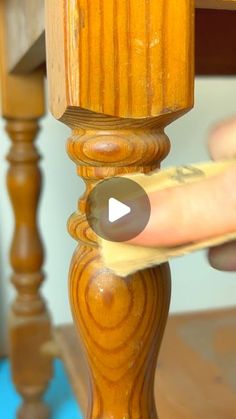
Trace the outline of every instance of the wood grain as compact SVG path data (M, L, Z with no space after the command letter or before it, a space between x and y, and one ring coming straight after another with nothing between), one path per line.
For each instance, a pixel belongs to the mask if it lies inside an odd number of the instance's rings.
M170 295L168 272L168 267L164 266L160 269L143 272L126 280L113 276L110 272L105 271L100 261L98 250L83 246L75 253L71 268L71 301L75 318L80 329L89 362L91 374L90 376L91 402L86 416L93 418L98 417L142 417L147 418L156 417L156 411L152 390L156 359L163 333L169 306L169 299L166 297ZM78 262L82 259L82 263Z
M78 166L84 160L91 165L78 167L78 173L87 179L87 192L80 202L81 213L75 213L69 221L69 231L74 238L82 242L75 252L70 269L70 297L74 318L78 327L85 349L90 369L90 380L91 402L87 412L88 417L140 417L156 417L154 401L152 391L156 358L158 353L168 313L170 294L170 278L168 265L163 265L159 268L143 271L127 278L119 278L103 267L100 255L100 250L96 244L97 239L88 226L85 215L86 197L88 192L98 179L127 171L148 171L169 152L169 143L167 137L162 134L145 132L136 136L132 146L133 152L127 147L131 134L130 129L125 132L103 132L96 131L82 134L82 130L73 132L73 136L68 142L68 153ZM158 137L161 141L158 149ZM148 141L149 135L153 145ZM140 145L145 141L146 147Z
M7 33L8 55L8 69L17 73L28 73L44 63L46 54L45 47L45 39L44 4L44 0L31 0L29 3L28 0L5 0L7 6L6 15L8 31ZM195 0L195 7L203 9L228 10L236 10L236 4L235 0ZM118 14L118 19L114 18L114 23L118 29L119 27L120 19L126 18L124 13ZM120 74L123 73L125 77L125 69L120 70ZM117 14L119 10L115 8L114 14Z
M23 398L23 403L19 410L18 415L19 419L40 419L48 417L48 409L42 401L42 397L52 374L52 363L50 358L41 352L41 348L51 337L50 319L46 307L39 290L44 277L42 269L43 259L43 247L37 223L37 210L41 187L41 174L38 164L40 157L34 143L38 130L38 120L44 113L44 96L43 85L44 77L43 72L38 72L25 76L14 76L9 74L7 69L5 33L4 2L0 2L1 32L1 68L2 115L6 120L6 129L12 143L8 156L8 160L10 164L7 177L7 183L14 214L15 226L10 255L11 265L13 270L12 281L16 289L17 294L10 313L9 332L10 355L13 379L15 386Z
M76 165L78 174L84 178L87 188L78 205L78 209L68 222L69 232L75 240L81 242L74 254L70 269L70 298L74 319L80 334L89 368L89 404L86 414L88 418L157 418L153 394L156 359L159 351L168 314L170 295L170 275L168 264L123 278L114 275L104 267L97 242L97 238L88 225L85 212L87 195L99 180L122 173L141 172L145 174L158 167L168 153L170 144L163 128L193 106L193 46L194 2L185 0L177 2L158 0L118 1L102 0L91 3L81 0L76 2L48 0L46 4L46 21L47 61L51 111L56 118L61 120L72 128L72 134L67 143L68 154Z
M236 321L236 309L221 309L211 311L171 315L168 321L156 371L155 388L155 397L161 419L215 419L221 418L234 419L236 408L236 398L235 394L236 384L236 355L236 337L235 333ZM82 348L75 329L72 325L65 325L56 331L58 345L61 351L61 357L65 364L79 404L85 415L88 400L88 374L79 361L83 359Z
M75 126L79 107L98 114L105 114L125 118L157 117L181 111L193 105L193 62L191 45L193 32L193 0L179 0L178 5L169 0L131 0L122 2L101 0L92 3L82 0L77 2L50 0L46 2L47 30L47 51L53 50L54 54L48 54L48 72L52 113L58 118L73 124L73 115L75 115Z

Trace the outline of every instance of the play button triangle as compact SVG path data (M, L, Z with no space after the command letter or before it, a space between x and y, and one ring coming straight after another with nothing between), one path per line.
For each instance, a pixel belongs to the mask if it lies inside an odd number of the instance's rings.
M110 198L109 201L109 205L108 212L109 222L112 223L127 215L131 212L131 208L120 201L114 198Z
M134 181L124 177L114 176L98 183L89 193L86 204L86 215L89 225L97 236L106 240L114 242L119 242L128 241L140 234L146 226L150 217L151 209L149 198L144 190L139 184Z

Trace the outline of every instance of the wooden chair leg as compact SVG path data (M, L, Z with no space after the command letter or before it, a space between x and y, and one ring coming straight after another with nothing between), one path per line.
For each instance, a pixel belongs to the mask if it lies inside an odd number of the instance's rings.
M44 277L42 269L43 257L43 248L37 224L37 209L41 186L41 173L38 165L39 155L34 143L38 130L38 120L44 113L44 74L40 72L25 76L9 75L7 70L6 53L6 44L4 40L4 31L3 6L4 2L0 2L1 30L0 38L1 42L1 85L2 113L6 120L6 129L12 142L8 158L10 165L7 177L8 188L14 212L15 224L14 236L11 248L10 258L13 271L12 280L17 292L16 298L11 310L9 326L10 330L10 357L14 384L23 398L23 403L18 414L19 419L44 419L49 416L48 409L42 401L42 396L52 375L52 363L51 358L44 354L43 345L51 339L51 332L50 319L39 289Z
M48 73L50 92L51 109L54 116L72 128L72 135L68 142L68 153L77 166L78 174L86 180L87 190L79 203L79 209L69 220L69 231L80 244L73 257L70 270L70 298L75 321L82 339L90 371L91 385L87 418L157 418L154 400L154 376L157 358L168 314L170 295L170 277L168 265L143 271L124 279L114 275L104 267L95 235L88 226L85 213L87 196L98 180L124 173L139 172L147 173L159 167L161 161L169 152L169 141L164 132L165 126L192 107L193 99L193 23L194 1L146 0L118 2L114 0L95 0L91 3L83 0L77 2L46 0Z

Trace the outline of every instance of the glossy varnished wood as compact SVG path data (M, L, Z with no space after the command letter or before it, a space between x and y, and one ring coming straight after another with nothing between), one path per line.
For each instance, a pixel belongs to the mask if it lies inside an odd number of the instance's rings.
M156 359L162 338L169 307L170 289L170 278L168 265L164 265L159 268L147 270L125 279L117 277L104 268L95 236L89 228L85 217L86 195L99 179L125 172L130 172L139 170L147 172L156 167L169 150L168 138L157 130L116 130L112 130L74 130L73 135L68 142L68 152L78 167L78 173L87 180L87 192L80 202L80 212L74 213L69 222L69 231L73 237L81 242L73 257L70 270L70 298L75 321L78 325L90 368L90 379L91 403L87 411L87 417L99 417L104 418L112 416L116 418L125 417L156 417L155 405L152 391Z
M13 380L19 393L23 396L24 402L19 412L19 419L48 418L48 410L41 400L52 374L51 358L41 352L44 344L51 339L51 332L50 321L44 301L38 291L44 279L42 268L44 253L36 219L37 209L41 186L41 175L38 165L39 155L33 143L35 139L38 129L37 121L33 119L7 119L6 129L12 141L12 146L8 155L8 160L10 164L7 177L7 183L15 218L15 230L10 255L11 266L13 270L12 281L17 291L17 295L12 307L10 318L10 352Z
M97 0L93 4L84 0L77 2L64 2L52 0L45 3L49 6L47 11L48 23L47 27L48 69L48 75L51 88L51 108L54 115L68 123L78 125L78 118L84 122L91 119L91 115L80 115L79 108L96 113L97 116L104 114L126 118L158 117L180 111L193 101L192 90L185 87L192 83L193 63L186 65L189 61L189 43L192 36L194 1L179 0L177 8L170 0L129 1L125 2ZM182 56L181 66L177 56ZM60 45L56 52L53 45ZM182 42L177 42L181 38Z
M236 385L236 337L235 333L236 321L236 310L232 309L171 316L168 321L156 371L155 388L155 397L159 410L160 418L167 419L216 419L220 418L235 419L236 399L235 393ZM56 331L58 345L61 350L61 356L66 366L79 404L84 413L88 402L88 373L81 363L83 359L82 348L74 327L70 326L59 327Z
M41 186L41 175L38 165L39 155L33 143L35 139L38 129L37 121L32 119L14 119L7 119L6 129L12 141L12 146L8 155L9 167L7 179L7 183L15 218L15 230L10 255L10 259L13 270L12 281L17 291L17 295L12 307L10 318L10 351L13 379L17 389L24 398L24 403L19 412L19 419L44 418L48 417L48 410L41 400L44 392L52 373L51 362L50 358L41 353L43 344L51 338L50 322L44 302L39 292L39 288L44 278L42 270L43 256L43 248L36 221L36 215Z
M18 414L19 419L45 419L48 415L48 409L42 401L42 397L52 373L52 366L51 359L42 353L42 347L51 337L50 319L44 302L40 294L39 288L44 278L42 267L44 254L42 243L37 224L37 210L41 187L41 174L38 163L40 157L34 143L38 130L38 120L44 113L44 97L43 88L44 76L42 72L37 72L26 76L17 76L9 75L7 69L7 48L5 40L5 28L6 22L3 11L4 2L0 2L1 14L1 84L2 114L6 121L6 129L12 143L8 154L9 168L7 176L7 183L14 214L15 223L14 234L10 255L10 259L13 272L12 281L17 291L15 300L11 309L9 327L10 325L9 341L13 380L16 387L23 398L23 403Z
M193 1L182 0L178 2L159 0L121 2L104 0L89 2L82 0L78 2L47 0L47 19L48 71L51 94L51 106L54 116L73 128L72 135L68 142L68 153L78 167L78 173L86 180L87 190L79 205L79 210L69 220L70 233L81 245L74 254L70 272L70 291L72 307L76 323L79 328L89 367L90 394L91 398L87 413L88 417L156 417L153 395L154 370L167 316L170 296L170 279L168 265L142 272L123 280L104 270L94 234L89 230L84 213L87 194L99 179L122 173L138 171L147 172L158 167L169 150L169 142L164 133L165 126L192 107L193 99L193 7L234 9L236 2L219 0ZM43 277L41 272L42 250L36 222L36 213L40 187L40 177L37 165L38 155L33 143L37 130L37 120L43 113L42 74L35 73L26 77L6 77L6 61L2 71L4 114L8 122L7 128L13 142L13 147L9 155L10 167L8 182L17 221L12 253L12 263L15 269L13 280L18 290L18 296L13 308L12 323L17 329L12 328L12 356L15 382L26 400L21 418L45 417L47 412L39 399L51 374L50 361L45 352L50 335L50 324L44 304L39 296L38 288ZM35 61L26 57L36 57L36 63L40 64L37 39L25 56L18 56L14 66L15 72L27 72L35 67ZM28 221L25 229L23 197L30 200L26 212ZM158 410L163 413L163 397L159 397ZM213 72L214 66L213 60L207 68L208 73ZM30 18L27 8L28 23L34 28L34 20ZM202 63L209 51L203 50ZM19 4L18 0L10 0L8 4ZM176 364L171 358L171 369ZM12 88L17 94L9 95ZM176 419L180 412L175 409ZM21 176L23 183L18 184ZM225 71L224 65L219 71Z
M163 130L166 125L191 108L193 101L193 40L194 2L185 0L174 3L170 0L145 0L123 2L103 0L91 3L83 0L76 2L48 0L46 4L47 28L47 58L51 108L53 115L71 127L73 132L67 143L68 154L76 164L78 174L86 180L87 189L78 206L78 211L70 218L68 226L71 234L80 244L74 254L70 269L70 300L75 321L79 331L89 367L89 404L86 414L88 418L157 418L154 400L154 378L156 361L162 339L168 313L170 296L170 276L168 264L146 270L125 278L119 278L104 268L95 234L89 229L85 212L87 195L99 180L122 173L148 172L159 167L161 161L169 152L169 141Z

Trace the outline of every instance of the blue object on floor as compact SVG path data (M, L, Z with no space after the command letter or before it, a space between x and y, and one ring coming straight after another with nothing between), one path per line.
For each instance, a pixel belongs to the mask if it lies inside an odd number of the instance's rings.
M65 371L62 362L57 359L54 364L54 376L45 395L45 399L51 410L51 419L82 419L83 417L73 393ZM19 405L20 405L21 399L14 388L11 379L10 366L8 360L0 360L0 419L16 419L16 412Z

